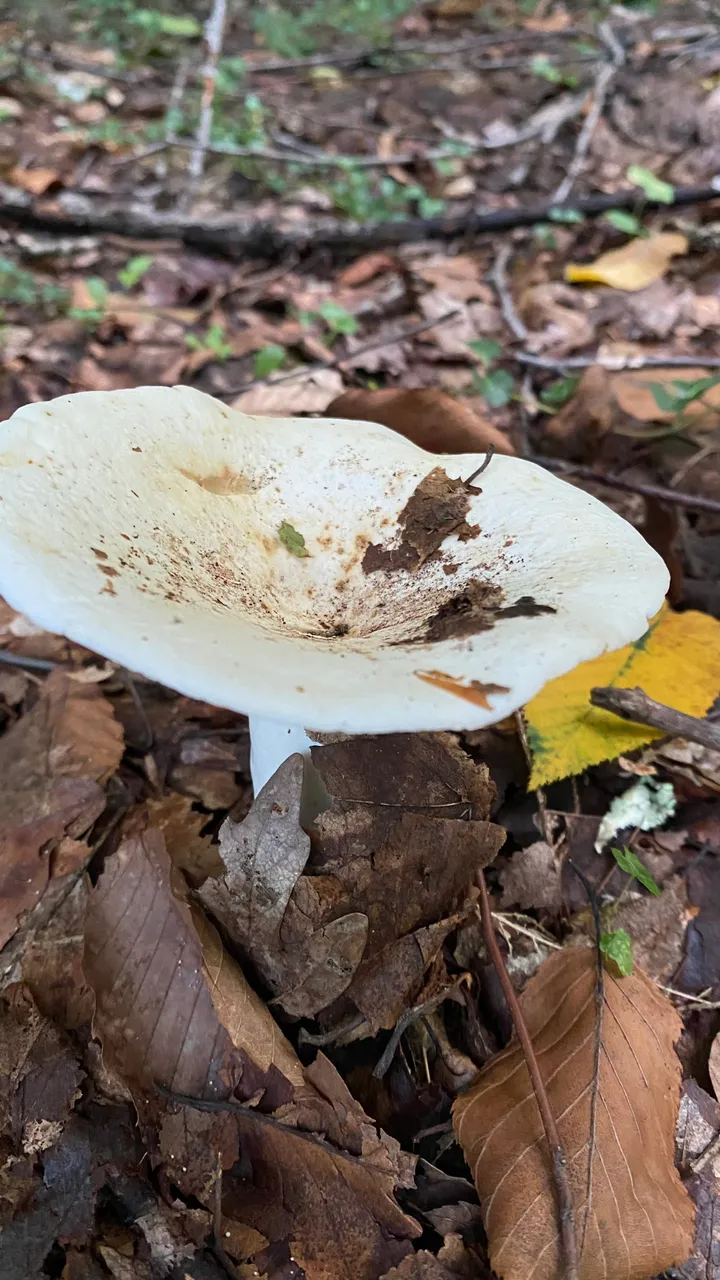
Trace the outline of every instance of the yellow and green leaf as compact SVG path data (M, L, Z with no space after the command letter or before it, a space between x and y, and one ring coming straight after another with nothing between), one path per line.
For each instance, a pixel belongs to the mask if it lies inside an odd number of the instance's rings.
M585 663L547 685L525 708L533 765L529 786L535 788L564 777L576 775L591 766L626 753L665 735L655 729L623 720L590 704L590 691L595 686L639 687L651 698L684 713L696 716L704 715L720 692L720 621L696 611L674 613L665 607L652 621L647 632L633 644Z

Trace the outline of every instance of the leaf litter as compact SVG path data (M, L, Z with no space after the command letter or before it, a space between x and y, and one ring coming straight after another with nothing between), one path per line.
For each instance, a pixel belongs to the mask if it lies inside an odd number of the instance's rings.
M476 1072L501 1071L510 1030L475 917L475 873L486 869L512 982L537 1004L529 978L552 942L551 966L588 965L580 1021L591 1037L548 1084L564 1096L587 1069L592 1033L591 953L568 945L594 938L591 910L569 864L580 866L597 896L604 941L621 966L607 974L593 1197L626 1240L640 1279L669 1256L670 1215L647 1203L658 1252L623 1187L640 1147L631 1113L647 1109L647 1132L664 1144L656 1174L684 1224L676 1274L694 1280L718 1267L715 1159L697 1165L720 1127L707 1075L720 995L717 764L705 748L589 707L592 685L639 686L664 704L704 717L717 697L718 527L716 205L665 206L682 184L712 181L717 110L713 55L669 20L670 38L650 14L609 20L633 64L614 79L569 199L571 210L595 190L618 195L607 219L556 219L551 196L570 169L597 65L569 62L563 6L538 19L513 10L507 30L490 29L474 4L451 4L397 18L392 62L342 36L321 67L261 68L278 55L236 19L226 33L198 202L204 225L188 234L175 210L185 197L187 148L161 142L172 84L207 15L179 15L138 49L139 25L122 33L127 66L93 24L75 45L50 38L42 58L24 49L0 107L8 179L0 203L20 221L15 243L3 245L2 417L23 403L77 390L187 381L252 414L320 414L382 422L431 451L532 454L545 466L569 459L626 487L570 476L643 529L673 568L673 606L632 652L606 656L533 700L524 738L513 721L464 737L422 734L332 742L314 751L333 805L307 832L300 826L298 761L285 766L251 805L245 721L131 677L0 606L0 805L3 1064L0 1270L10 1280L48 1273L72 1280L173 1275L486 1280L490 1263L478 1213L502 1213L533 1263L543 1244L523 1214L540 1213L551 1241L554 1205L540 1140L533 1149L536 1200L478 1177L479 1209L457 1146L448 1145L451 1105ZM600 823L633 775L672 789L678 807L662 831L625 830L622 859L594 849ZM406 239L407 217L465 217L543 203L547 212L514 234L438 239L427 222ZM674 1000L684 1023L681 1050L688 1075L680 1104L676 1164L699 1212L695 1252L667 1141L677 1102ZM430 525L405 541L418 564L463 512L460 485L433 495ZM633 1023L633 1058L617 1034L646 1004L660 1047ZM297 240L291 257L278 256L271 234L252 246L258 219ZM251 157L215 154L236 128L251 131ZM363 219L394 224L390 249L366 236ZM185 1083L207 1112L157 1092ZM347 157L335 172L309 163L312 150ZM302 557L302 512L296 512L286 550ZM234 247L215 253L221 221L232 222ZM92 60L92 90L64 60ZM362 228L348 237L335 255L336 218ZM424 1197L423 1162L438 1178L431 1209ZM519 1065L529 1134L538 1121ZM127 209L152 234L128 239ZM475 619L489 622L500 602L485 598ZM455 690L492 706L492 688ZM389 1045L391 1062L381 1081L371 1074ZM664 519L642 490L660 487ZM496 265L504 241L513 247L503 274ZM277 144L298 164L267 160ZM481 71L487 56L518 65ZM266 123L250 118L256 88Z

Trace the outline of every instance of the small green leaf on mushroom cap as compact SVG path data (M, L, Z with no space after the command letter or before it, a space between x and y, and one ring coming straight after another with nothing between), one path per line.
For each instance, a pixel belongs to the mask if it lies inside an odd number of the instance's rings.
M288 522L283 520L279 526L278 535L281 541L286 547L291 554L300 558L310 556L305 544L305 537L300 533Z

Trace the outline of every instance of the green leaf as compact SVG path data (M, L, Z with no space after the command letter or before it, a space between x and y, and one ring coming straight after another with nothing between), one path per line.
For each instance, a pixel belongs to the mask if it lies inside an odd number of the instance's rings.
M531 65L531 70L533 74L543 77L551 83L559 83L563 77L558 69L549 59L546 54L537 54L532 58Z
M553 229L549 224L543 223L534 224L533 231L534 237L540 245L552 249L557 249L557 238Z
M469 348L478 358L486 371L496 359L502 355L503 349L501 344L489 338L484 338L467 343Z
M613 962L623 977L631 975L633 968L633 960L631 939L625 930L621 928L616 930L603 933L600 937L599 942L600 949L609 960Z
M638 165L632 165L627 169L626 176L628 181L643 190L648 199L661 203L670 204L674 198L674 186L658 178L645 167Z
M306 548L304 536L297 531L288 521L282 521L278 531L278 535L281 541L286 547L291 554L299 558L308 557L309 553Z
M85 282L88 293L93 302L101 309L105 306L109 292L106 282L100 277L90 277Z
M677 396L668 390L663 384L657 383L647 383L648 387L653 397L658 408L664 412L676 412L680 407Z
M500 408L507 404L512 398L514 391L514 379L510 373L500 368L487 373L477 379L477 387L491 408Z
M681 402L683 406L699 398L720 383L720 375L708 375L699 379L693 380L672 380L675 391L676 400Z
M329 298L319 306L319 313L334 334L354 334L358 328L358 320L343 307Z
M647 232L638 218L634 215L627 211L618 209L611 209L604 216L605 221L621 232L639 237L647 237Z
M580 374L571 374L554 381L540 393L541 403L553 409L561 408L569 401L574 394L580 381Z
M263 347L255 354L254 365L254 378L259 379L264 378L279 369L285 361L287 354L285 348L278 344L271 343Z
M638 857L632 850L626 846L621 849L612 846L611 851L619 867L635 879L656 896L660 896L661 890L650 873Z
M559 206L549 210L548 215L550 220L557 223L570 224L579 224L585 222L585 216L577 209Z
M153 264L154 259L150 255L144 254L130 258L122 269L118 271L118 279L122 287L128 290L136 286Z
M160 33L172 36L191 38L199 37L202 33L202 26L197 19L190 15L186 16L162 13L156 10L140 9L133 14L131 20L137 25L147 30L151 33Z

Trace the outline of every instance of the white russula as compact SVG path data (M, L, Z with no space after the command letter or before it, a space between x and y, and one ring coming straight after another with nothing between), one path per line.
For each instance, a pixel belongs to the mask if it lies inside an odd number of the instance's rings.
M194 389L149 387L123 391L82 393L24 407L0 427L0 593L33 621L188 695L250 715L253 783L258 790L291 752L309 747L305 729L349 734L478 728L501 719L530 699L551 678L640 636L661 604L669 581L664 564L633 527L585 492L518 458L496 456L475 483L462 484L483 463L483 455L430 455L383 426L346 420L256 418L240 414Z

